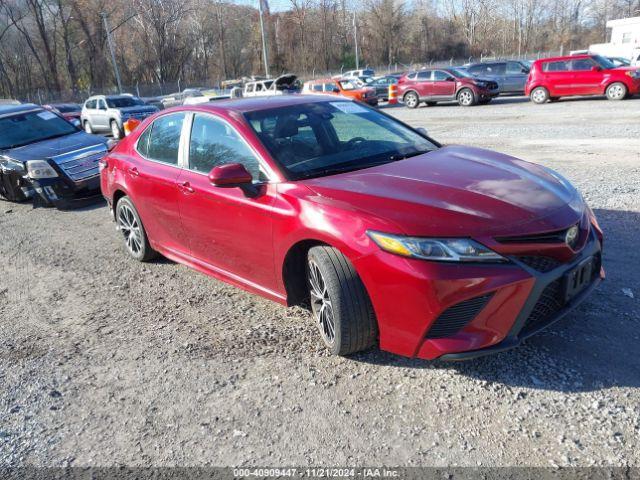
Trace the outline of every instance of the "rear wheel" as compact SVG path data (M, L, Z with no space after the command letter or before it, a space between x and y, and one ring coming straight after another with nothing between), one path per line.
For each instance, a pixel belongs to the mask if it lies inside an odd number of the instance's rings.
M27 198L21 188L20 182L21 182L19 174L13 174L9 171L5 173L0 172L0 195L2 196L7 200L13 202L24 202Z
M471 106L476 103L476 99L474 94L472 90L468 88L463 88L458 92L457 98L459 105L464 106Z
M628 90L625 84L621 82L615 82L607 87L606 91L606 95L609 100L623 100L627 96Z
M411 92L406 93L403 98L404 104L409 108L417 108L419 105L419 98L417 94L415 92L411 91Z
M120 199L116 206L116 221L119 229L123 236L126 250L131 257L142 262L149 261L157 256L157 252L153 250L149 242L145 230L138 213L135 207L129 198L125 196Z
M530 94L530 98L532 102L538 104L542 104L546 103L549 99L549 93L547 89L543 87L537 87L532 90Z
M310 249L307 258L307 275L312 313L324 343L334 355L346 355L366 349L374 345L377 337L377 324L370 300L363 284L349 260L337 249L326 246L318 246Z

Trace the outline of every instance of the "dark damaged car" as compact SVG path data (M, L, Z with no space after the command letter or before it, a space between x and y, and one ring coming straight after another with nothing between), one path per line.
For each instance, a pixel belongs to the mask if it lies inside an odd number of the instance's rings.
M59 208L69 208L82 205L100 196L98 161L108 152L108 139L85 133L55 113L33 104L22 105L0 106L0 195L11 201L25 201L32 198L35 206L55 206Z

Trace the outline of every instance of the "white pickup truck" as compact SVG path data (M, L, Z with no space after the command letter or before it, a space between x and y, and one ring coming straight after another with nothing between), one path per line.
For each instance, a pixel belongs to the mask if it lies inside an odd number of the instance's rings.
M244 97L266 96L277 95L299 91L299 84L297 81L297 76L292 74L280 75L275 79L265 79L248 82L244 84L242 95Z

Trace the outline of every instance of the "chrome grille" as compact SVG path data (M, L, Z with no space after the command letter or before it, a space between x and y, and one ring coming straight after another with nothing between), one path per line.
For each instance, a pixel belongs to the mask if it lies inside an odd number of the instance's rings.
M66 153L52 158L65 175L75 181L80 181L95 176L99 174L98 162L107 152L105 145L95 145L71 152Z

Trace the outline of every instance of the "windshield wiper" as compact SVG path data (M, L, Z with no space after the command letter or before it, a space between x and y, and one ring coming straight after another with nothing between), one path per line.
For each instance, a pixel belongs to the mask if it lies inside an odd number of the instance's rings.
M394 154L389 157L390 162L391 161L397 161L420 155L426 153L433 151L431 150L418 150L416 151L404 154Z

